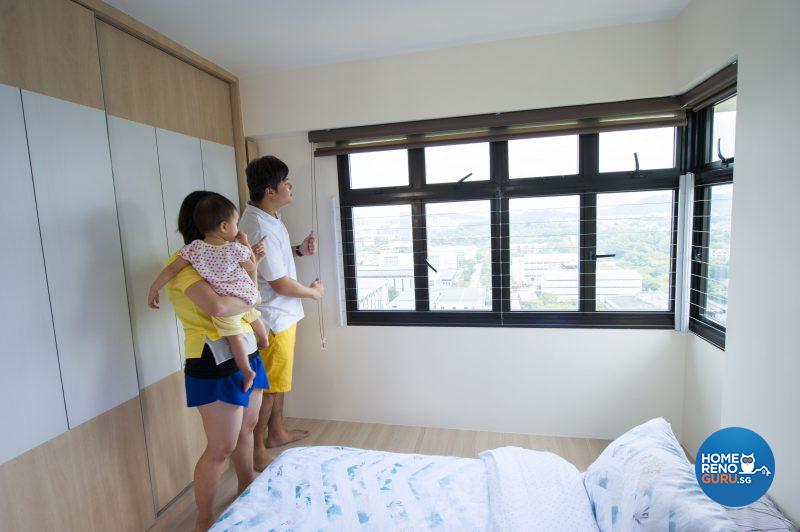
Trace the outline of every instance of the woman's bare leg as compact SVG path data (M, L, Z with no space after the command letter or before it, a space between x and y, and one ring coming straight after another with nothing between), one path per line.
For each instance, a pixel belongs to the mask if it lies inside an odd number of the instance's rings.
M248 407L244 409L243 417L236 447L231 455L231 459L237 475L238 483L238 488L237 493L241 494L244 490L255 478L258 475L253 466L253 454L254 442L253 431L257 423L263 394L261 389L253 389L250 395Z
M214 522L213 509L214 497L219 479L225 465L225 461L235 450L242 424L244 408L219 401L198 407L202 419L207 441L206 448L196 464L194 475L194 492L198 512L196 524L196 531L206 531Z

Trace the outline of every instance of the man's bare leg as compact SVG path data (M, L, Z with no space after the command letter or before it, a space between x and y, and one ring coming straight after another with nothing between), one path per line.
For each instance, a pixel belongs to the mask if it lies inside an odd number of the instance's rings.
M272 411L274 402L274 394L264 393L260 407L259 418L253 433L254 440L253 455L253 465L256 470L263 471L269 463L275 457L268 452L265 446L266 434Z
M283 413L284 393L275 393L272 399L272 410L268 420L268 435L266 441L266 447L270 448L281 447L290 443L306 438L310 432L303 430L287 430L284 424Z

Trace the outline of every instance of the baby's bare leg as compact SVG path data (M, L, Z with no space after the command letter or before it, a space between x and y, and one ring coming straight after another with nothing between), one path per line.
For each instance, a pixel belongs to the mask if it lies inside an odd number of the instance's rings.
M242 335L226 336L231 348L232 354L237 366L243 375L243 391L247 391L252 385L255 377L255 373L250 366L247 352L246 351L246 344Z
M257 319L250 323L250 324L256 336L257 340L257 344L259 349L263 349L267 347L269 343L268 336L266 329L263 323L260 319Z

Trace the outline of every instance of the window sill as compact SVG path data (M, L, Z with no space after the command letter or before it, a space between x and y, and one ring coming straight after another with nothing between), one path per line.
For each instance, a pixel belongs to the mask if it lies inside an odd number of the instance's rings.
M691 320L689 324L689 331L712 344L723 351L725 351L726 336L725 332L699 321Z
M674 315L670 312L598 312L588 313L566 312L529 312L519 311L499 313L490 311L484 312L459 312L437 311L418 312L410 311L352 311L347 313L347 324L355 326L410 326L433 327L504 327L527 328L589 328L612 329L674 329Z

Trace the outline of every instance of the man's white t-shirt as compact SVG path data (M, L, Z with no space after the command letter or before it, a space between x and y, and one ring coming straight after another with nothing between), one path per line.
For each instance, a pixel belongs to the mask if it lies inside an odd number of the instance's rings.
M265 257L258 267L258 284L262 301L258 307L267 328L276 333L283 331L304 317L301 298L282 295L273 290L268 281L273 281L286 276L296 281L297 277L292 248L287 230L281 220L252 205L247 205L239 220L239 229L246 234L251 245L255 245L262 237L266 236L264 243Z

